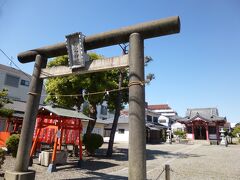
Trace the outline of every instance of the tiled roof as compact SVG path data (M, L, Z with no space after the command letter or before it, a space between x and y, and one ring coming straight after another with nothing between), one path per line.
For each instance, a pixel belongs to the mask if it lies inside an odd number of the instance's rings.
M161 110L172 109L167 105L169 104L161 104L157 105L148 105L147 109L152 110Z
M28 74L24 72L24 73L21 71L12 67L1 64L0 63L0 68L1 72L2 70L7 72L10 73L10 72L13 73L26 76L27 75L30 79L31 77L32 76Z
M50 106L44 106L39 109L38 114L43 113L47 110L48 111L54 114L59 116L66 117L77 118L85 120L93 120L93 119L87 116L80 112L77 112L77 111L73 109L69 109L63 108L56 106L52 106L48 105Z
M209 121L226 121L226 117L220 117L218 113L218 109L216 108L196 108L192 109L188 109L187 108L186 117L178 119L177 121L182 122L191 121L197 118L204 119L202 120Z
M25 111L26 103L27 102L22 101L18 101L14 100L14 101L11 102L13 103L6 104L5 107L9 109L13 109L14 111L23 112Z
M128 115L121 114L123 115L120 115L118 120L118 124L128 124L129 122L129 120ZM105 124L112 124L114 119L114 117L110 118L102 121L105 121Z

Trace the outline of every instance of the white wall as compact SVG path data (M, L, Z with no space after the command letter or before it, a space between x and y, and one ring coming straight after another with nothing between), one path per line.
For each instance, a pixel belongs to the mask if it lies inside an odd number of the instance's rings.
M171 125L172 132L173 131L181 130L184 131L185 127L185 125L178 122L177 122Z
M169 123L169 118L165 116L161 115L162 116L159 116L158 120L160 124L161 124L168 127Z
M215 134L209 134L209 139L217 139L217 135Z
M187 139L193 139L193 135L191 134L187 134Z
M118 124L114 139L114 142L128 142L129 138L129 127L128 123L122 123ZM124 134L119 133L118 129L119 130L120 129L124 129ZM109 137L104 137L104 141L107 142L109 141ZM105 128L111 128L112 126L112 124L110 124Z
M115 142L128 142L129 138L129 125L127 124L119 124L117 128L117 130L115 134L115 140L114 138ZM124 134L119 134L118 128L119 129L124 129Z

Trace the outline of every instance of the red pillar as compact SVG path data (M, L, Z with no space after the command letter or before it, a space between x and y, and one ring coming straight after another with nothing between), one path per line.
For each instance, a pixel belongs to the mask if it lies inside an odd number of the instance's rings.
M38 138L41 131L41 127L39 127L38 126L37 131L32 147L30 153L30 157L32 157L35 152L38 141Z
M14 125L13 132L16 132L17 130L17 122L15 120Z
M64 130L63 127L65 122L63 121L65 120L60 120L60 124L59 122L60 126L59 124L60 128L60 134L61 132L60 137L58 140L58 150L62 151L61 150L62 145L63 131ZM58 129L59 129L59 128L58 127Z
M208 125L207 123L206 128L206 139L209 140Z
M192 140L194 140L195 139L194 134L194 124L192 122Z
M79 125L80 126L79 131L79 159L81 162L82 158L82 144L81 131L81 126Z
M55 163L57 150L58 140L59 139L57 135L57 132L55 136L54 147L52 157L52 164L54 164ZM59 130L58 128L57 131Z
M9 128L10 118L8 118L6 122L7 123L6 126L5 131L8 132Z

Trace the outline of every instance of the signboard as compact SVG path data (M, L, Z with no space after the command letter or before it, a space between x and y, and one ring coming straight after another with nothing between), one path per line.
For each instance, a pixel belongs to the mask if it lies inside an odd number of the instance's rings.
M66 36L67 49L68 53L69 61L69 65L71 69L85 67L85 63L88 56L87 55L84 50L84 35L80 32L76 32L78 33L71 34Z

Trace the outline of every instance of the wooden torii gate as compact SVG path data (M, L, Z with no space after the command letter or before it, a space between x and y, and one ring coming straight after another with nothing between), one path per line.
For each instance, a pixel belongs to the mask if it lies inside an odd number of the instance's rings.
M127 55L127 64L123 65L125 67L129 65L129 175L128 173L129 179L144 180L146 179L146 148L145 125L145 96L144 75L144 39L152 38L160 36L168 35L180 32L180 20L178 16L135 25L90 36L85 37L83 44L85 51L128 42L129 42L129 55ZM17 156L14 171L7 171L5 175L6 180L19 178L34 179L36 173L28 170L30 156L29 156L31 147L33 134L36 118L43 82L44 74L50 75L54 72L46 70L40 70L46 67L47 59L50 58L67 54L66 42L39 48L20 53L17 57L21 63L27 63L35 60L35 64L29 91L29 95L26 108ZM111 69L111 64L118 64L113 68L122 67L122 60L117 61L118 58L108 60ZM102 65L92 71L103 71L107 69L107 64L102 59ZM88 73L89 66L87 65L81 69ZM84 71L79 71L76 73L80 73ZM67 75L69 72L64 71ZM75 71L74 68L71 73ZM60 75L58 70L58 75Z

